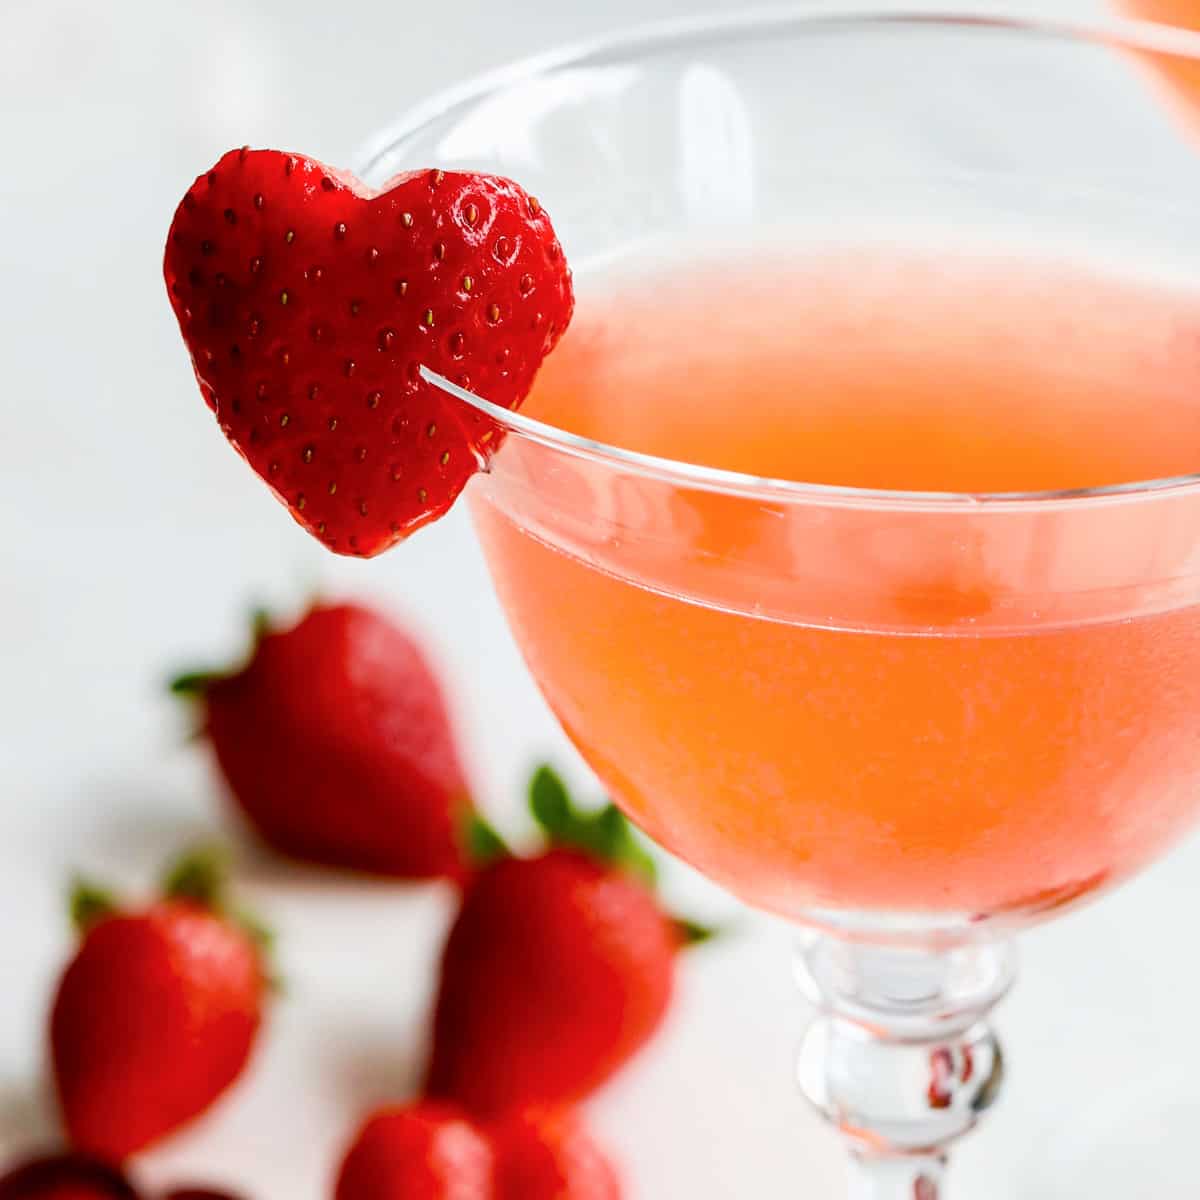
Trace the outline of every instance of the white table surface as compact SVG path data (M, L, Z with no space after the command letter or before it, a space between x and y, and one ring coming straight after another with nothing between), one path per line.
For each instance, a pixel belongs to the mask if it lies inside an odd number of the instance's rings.
M135 887L184 842L223 829L216 779L160 684L172 667L234 653L251 602L296 606L313 586L377 601L424 633L450 679L481 802L507 832L521 834L520 785L531 763L548 754L586 780L517 660L461 511L376 564L335 561L297 530L224 444L196 393L160 282L161 247L171 210L190 179L231 144L283 145L344 162L368 132L440 84L567 38L703 7L682 0L421 4L408 0L113 0L6 0L0 12L0 130L6 159L0 194L0 564L0 930L0 1158L51 1135L41 1086L47 994L70 943L62 900L66 873L78 865ZM1026 939L1024 980L1001 1014L1014 1068L1003 1104L959 1161L957 1196L1124 1197L1157 1175L1157 1196L1196 1194L1187 1174L1165 1187L1152 1161L1178 1144L1157 1119L1130 1133L1126 1110L1154 1109L1200 1065L1200 1031L1193 1015L1200 974L1193 919L1200 906L1200 843L1194 841L1119 895ZM423 1019L450 897L442 890L352 882L284 868L246 850L242 883L280 931L287 997L278 1005L253 1072L208 1120L143 1162L148 1180L190 1175L241 1187L259 1200L314 1200L325 1195L338 1148L364 1107L407 1094L423 1051ZM790 1065L804 1016L788 976L788 930L746 915L736 936L689 959L669 1025L652 1050L592 1104L593 1123L622 1163L632 1200L837 1197L843 1190L838 1150L793 1091ZM682 874L678 890L721 912L727 906Z

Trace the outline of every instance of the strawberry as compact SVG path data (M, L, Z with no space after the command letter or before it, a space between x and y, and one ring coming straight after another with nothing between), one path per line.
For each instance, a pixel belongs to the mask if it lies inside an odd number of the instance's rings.
M495 1159L495 1200L619 1200L621 1191L614 1169L578 1119L566 1113L537 1115L525 1113L502 1120L490 1129Z
M381 1109L367 1118L344 1157L336 1185L335 1200L620 1200L620 1190L614 1170L578 1120L565 1114L512 1114L491 1127L479 1127L455 1106L427 1102Z
M455 1109L442 1105L420 1104L383 1109L370 1116L357 1134L342 1163L336 1185L335 1200L492 1200L492 1152L484 1136Z
M470 806L468 790L440 686L419 646L409 635L378 613L356 605L317 605L294 627L273 632L262 619L249 662L228 674L189 674L174 681L175 690L201 698L205 730L234 798L264 841L286 855L320 863L409 878L461 875L464 866L459 834Z
M607 1079L649 1040L664 1018L672 995L676 954L681 945L707 932L672 920L661 909L651 887L653 864L634 841L622 815L611 805L592 817L577 813L557 775L543 767L534 776L530 794L534 814L556 844L534 858L501 857L482 868L470 881L444 950L426 1089L430 1096L459 1103L477 1115L489 1117L507 1110L560 1105L579 1100Z
M0 1200L138 1200L138 1192L120 1170L99 1159L76 1153L63 1153L27 1160L0 1177Z
M168 875L162 898L139 910L119 911L107 895L86 884L76 885L73 913L83 935L81 945L60 979L51 1015L50 1039L56 1088L67 1133L75 1147L117 1162L164 1137L208 1108L241 1075L257 1038L268 984L262 931L234 918L221 901L221 869L212 851L184 857Z
M164 267L167 288L204 397L225 434L302 526L337 553L371 557L444 512L499 441L500 432L420 377L424 365L506 408L516 408L529 392L539 365L566 327L574 307L570 273L545 210L513 182L493 176L432 170L400 175L376 193L351 176L299 155L244 149L231 151L193 184L178 207L168 237Z

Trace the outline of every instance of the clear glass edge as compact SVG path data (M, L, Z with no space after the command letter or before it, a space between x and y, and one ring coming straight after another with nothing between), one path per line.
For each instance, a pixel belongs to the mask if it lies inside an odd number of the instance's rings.
M1200 473L1142 482L1123 483L1094 488L1028 492L970 493L888 490L810 483L754 475L655 456L590 439L498 405L459 386L423 365L419 372L427 382L500 424L505 430L537 445L669 484L762 501L805 500L837 507L971 508L1013 506L1077 504L1081 501L1108 502L1185 490L1200 491ZM481 461L481 470L489 471L491 462Z
M1078 19L1048 16L1031 9L983 6L966 9L915 6L895 8L838 4L824 8L778 6L646 24L631 31L585 40L517 61L446 89L418 105L368 140L355 158L357 175L367 176L380 160L430 124L478 100L528 78L558 70L645 55L661 48L735 34L760 36L774 28L874 24L943 25L1026 32L1150 52L1200 61L1200 33L1127 18ZM1200 491L1200 473L1076 489L975 493L870 489L764 477L650 455L590 439L495 404L423 366L420 373L427 382L492 419L508 431L547 448L678 485L761 500L806 500L827 505L943 509L1052 506L1115 502L1173 493Z

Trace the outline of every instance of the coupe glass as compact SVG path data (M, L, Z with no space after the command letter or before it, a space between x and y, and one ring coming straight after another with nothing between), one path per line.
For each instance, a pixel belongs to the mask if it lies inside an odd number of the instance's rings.
M648 834L747 902L793 919L799 928L798 979L818 1010L800 1051L800 1087L848 1144L854 1197L942 1197L947 1150L995 1100L1004 1067L988 1016L1014 977L1010 935L1126 878L1172 845L1194 821L1200 795L1200 476L1039 494L920 494L810 485L710 469L609 447L500 409L443 381L447 391L506 427L504 445L468 489L477 530L511 628L550 706L612 795ZM925 239L1021 239L1122 258L1200 282L1200 160L1185 106L1200 40L1156 27L946 14L809 11L720 19L656 29L557 53L468 85L425 105L372 143L362 173L373 184L416 165L493 171L517 178L545 203L577 272L581 313L609 262L662 241L772 245L801 229L810 244L906 230ZM803 404L803 378L773 380Z

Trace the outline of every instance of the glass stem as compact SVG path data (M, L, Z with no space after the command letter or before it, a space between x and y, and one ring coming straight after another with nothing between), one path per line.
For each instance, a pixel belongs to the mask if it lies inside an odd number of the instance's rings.
M971 1129L996 1097L1004 1073L1001 1049L987 1018L1010 985L1015 971L1011 944L998 941L978 942L946 949L862 944L827 933L809 932L800 947L797 972L802 988L818 1011L805 1036L799 1062L799 1080L805 1096L840 1133L850 1149L850 1200L947 1200L944 1177L949 1145Z
M909 1200L944 1200L947 1196L942 1184L947 1160L944 1155L924 1155L901 1157L878 1157L852 1149L850 1156L848 1200L894 1200L898 1197L905 1197Z

